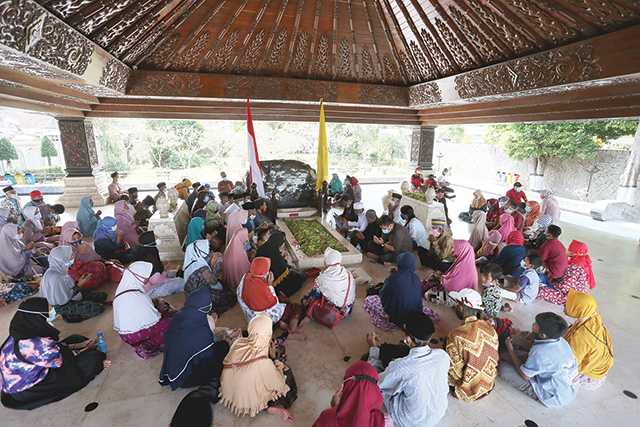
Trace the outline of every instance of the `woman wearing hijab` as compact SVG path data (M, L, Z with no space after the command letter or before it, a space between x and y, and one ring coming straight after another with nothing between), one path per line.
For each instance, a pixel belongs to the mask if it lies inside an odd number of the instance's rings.
M422 265L444 273L450 268L453 262L453 238L449 229L447 229L443 221L443 224L434 225L431 230L429 236L430 247L428 251L421 251L418 253ZM431 224L435 224L433 220Z
M188 388L206 385L211 385L214 399L217 399L223 365L223 361L229 350L229 343L217 339L214 335L215 327L214 317L208 316L212 308L212 303L207 289L201 288L187 296L184 307L173 316L169 328L165 334L165 347L163 363L159 379L161 385L169 385L173 391L179 388Z
M200 240L204 238L203 234L205 225L205 220L200 217L195 217L190 220L187 230L187 235L184 243L184 247L188 246L196 240Z
M296 293L302 286L307 277L304 274L290 267L284 256L286 238L284 232L276 231L269 238L266 243L259 247L256 252L256 256L265 257L269 258L271 261L270 271L274 274L274 280L273 285L280 298L285 297L289 297Z
M382 408L384 403L382 394L378 385L379 375L375 368L365 361L356 361L346 370L343 382L331 401L331 408L323 411L313 425L313 427L350 427L354 426L371 427L385 427L385 418Z
M527 228L531 227L539 217L541 213L541 208L540 204L536 201L528 201L525 209L526 215L525 224L524 222L524 227Z
M69 268L74 264L72 246L58 246L52 250L49 256L49 267L42 277L40 295L45 298L66 321L73 322L79 322L97 316L104 311L104 302L108 296L103 292L94 292L84 289L85 284L92 278L90 274L83 275L76 283L69 273Z
M520 277L523 270L521 266L521 261L525 258L527 251L524 245L524 236L520 231L514 230L509 235L506 241L506 246L502 248L498 256L492 261L501 267L504 275L510 275L516 278Z
M485 239L481 247L477 252L477 257L491 257L498 254L499 250L500 243L502 242L502 236L497 230L493 230L488 233L487 239Z
M453 247L454 261L451 267L442 277L442 286L446 292L457 291L467 288L478 290L478 277L475 262L475 254L472 247L467 241L461 240L454 240Z
M39 207L33 206L26 206L23 210L23 214L25 218L25 222L22 224L23 238L23 242L28 245L28 244L33 243L44 249L50 249L52 248L45 243L44 227Z
M241 229L243 225L247 223L248 217L248 210L240 209L230 214L227 219L226 239L225 246L226 247L234 236L235 232Z
M123 341L132 346L139 357L146 359L156 356L163 349L164 341L164 335L169 326L173 311L167 303L160 300L153 300L145 293L144 285L150 277L153 268L152 264L145 262L134 262L124 270L123 276L117 288L113 302L113 323L114 329L120 336Z
M604 324L594 297L574 290L569 290L564 311L566 315L576 319L575 323L567 330L564 337L571 347L578 363L579 374L575 381L582 387L592 390L599 388L605 382L607 374L614 362L612 338Z
M32 245L25 245L22 240L22 236L19 234L17 225L12 223L7 223L0 231L0 272L12 278L30 278L35 274L41 272L41 268L36 263L32 261L32 253L31 251Z
M338 175L339 174L334 173L329 184L329 187L330 195L334 196L338 194L342 193L343 189L342 181L340 179Z
M115 203L114 208L115 217L117 224L117 230L123 242L127 244L131 247L133 247L137 244L138 238L137 225L128 203L127 201L122 200Z
M499 219L500 227L499 225L498 231L501 235L503 241L506 241L510 233L515 230L514 219L512 215L508 213L503 213Z
M469 241L475 252L481 247L485 240L487 240L489 236L489 232L486 226L486 213L481 210L475 210L472 215L472 227L469 239Z
M96 253L106 260L115 259L124 264L130 263L131 258L131 250L126 248L120 237L119 233L116 232L117 226L117 222L115 218L107 216L99 221L93 236L93 244Z
M392 272L386 280L378 295L371 295L365 298L364 309L370 317L370 321L376 327L388 331L401 327L407 315L417 312L422 312L437 321L438 317L430 308L423 307L422 296L422 283L416 274L416 258L412 253L404 252L398 255L397 271Z
M559 225L560 215L560 209L558 201L551 190L543 190L540 194L542 201L541 214L550 216L552 220L552 224Z
M106 265L95 251L90 243L83 241L81 231L77 228L78 224L74 220L63 224L59 245L62 246L69 246L72 248L74 261L68 272L72 279L77 282L84 276L90 277L83 283L83 289L94 289L110 279Z
M205 226L208 228L218 228L224 225L224 221L221 214L219 212L219 207L218 203L214 200L209 200L206 206L205 211L206 211Z
M500 207L498 199L492 198L487 200L487 226L489 229L493 229L499 224L499 220L500 216L504 213L503 209Z
M196 200L192 207L191 212L191 216L194 217L196 213L200 211L204 211L207 204L211 199L211 194L208 189L204 189L199 191L197 195Z
M100 217L101 211L95 212L93 208L93 200L89 197L85 197L81 199L79 210L76 215L76 220L78 224L78 227L83 236L88 237L92 237L95 232Z
M209 265L208 260L210 250L209 241L202 239L194 242L189 245L186 250L182 268L183 272L183 277L187 282L191 274L202 267Z
M555 304L562 305L566 303L568 294L572 290L583 293L589 293L596 285L595 277L592 270L591 259L588 253L588 247L584 242L573 240L567 249L568 255L568 265L565 272L558 282L555 283L553 287L549 286L541 287L539 291L538 298Z
M263 314L259 314L250 321L248 327L248 337L237 339L232 345L224 361L221 379L221 390L220 395L222 403L237 416L245 416L254 417L264 410L269 413L281 416L283 420L293 422L293 417L289 414L288 410L297 398L297 390L291 370L281 361L276 359L271 342L272 334L272 323L271 318Z
M94 341L78 335L71 336L59 342L59 331L50 324L55 317L55 313L44 298L29 298L20 304L9 326L9 336L1 346L0 351L1 402L6 407L14 409L34 409L65 398L84 387L96 377L104 368L108 368L112 363L106 359L105 354L96 350Z
M267 314L271 319L273 323L282 329L293 333L297 330L302 316L302 309L298 304L290 303L280 303L276 295L275 290L272 285L273 279L273 275L270 271L270 262L269 258L259 257L255 257L251 264L249 272L244 275L241 280L237 290L237 295L238 301L247 321L248 322L259 313Z
M11 221L10 220L10 215L11 213L9 209L0 207L0 229L6 224Z
M192 252L188 250L189 255L195 260L190 262L188 278L185 283L184 288L185 295L188 295L202 288L208 289L210 294L214 312L221 314L225 312L235 305L236 301L236 294L223 286L221 282L223 257L221 253L217 252L204 254L205 250L199 248L203 248L207 240L202 240L191 245ZM196 250L200 252L200 257L197 257ZM203 242L196 246L198 242Z
M325 303L330 303L346 317L351 314L355 300L356 292L356 287L355 280L351 272L342 265L342 254L338 251L328 246L324 253L324 262L325 268L317 277L313 288L302 300L308 319L311 315L311 311L315 302L325 298Z
M223 268L224 277L223 282L226 288L230 290L236 290L241 279L249 271L250 263L249 258L247 254L252 248L247 229L243 227L237 230L227 246L224 253Z
M476 190L472 193L474 197L470 205L470 212L472 216L474 211L480 210L485 211L487 208L487 201L484 196L481 190Z
M186 238L188 225L191 219L189 210L185 201L180 206L175 213L174 218L174 223L179 240L183 246Z
M356 178L352 176L351 179L351 187L353 191L354 204L355 203L360 203L362 199L362 191L361 186Z

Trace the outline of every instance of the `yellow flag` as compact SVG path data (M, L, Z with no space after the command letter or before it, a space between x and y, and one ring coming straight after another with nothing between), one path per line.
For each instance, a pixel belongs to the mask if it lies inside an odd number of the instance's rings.
M318 150L317 157L317 174L316 189L317 191L321 189L323 181L328 181L328 150L325 119L324 106L322 100L321 102L319 128Z

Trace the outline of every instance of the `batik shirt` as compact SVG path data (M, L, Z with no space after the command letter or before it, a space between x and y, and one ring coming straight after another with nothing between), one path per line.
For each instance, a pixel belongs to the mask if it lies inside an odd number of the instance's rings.
M497 317L501 311L502 305L502 296L501 289L494 282L484 289L482 296L482 301L484 308L486 314L491 317Z
M7 197L0 202L0 207L5 208L9 210L9 218L13 218L13 219L18 221L18 224L21 224L23 222L22 211L19 200L13 199Z
M494 328L485 321L472 316L465 319L464 324L449 333L446 350L451 359L451 366L449 370L449 385L455 388L455 394L461 401L472 401L484 396L493 389L497 373L497 366L499 358L498 351L498 336Z
M46 376L50 368L60 368L62 365L62 355L56 341L50 338L37 338L20 340L19 345L20 353L28 363L18 359L14 352L14 340L11 336L0 351L0 372L1 376L0 381L3 393L14 394L31 388L43 380Z

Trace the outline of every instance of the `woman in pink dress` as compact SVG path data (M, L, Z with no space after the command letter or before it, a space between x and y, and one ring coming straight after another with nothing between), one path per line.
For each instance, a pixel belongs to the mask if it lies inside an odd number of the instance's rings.
M123 242L126 242L131 247L133 247L137 244L138 240L137 224L129 208L129 202L122 200L115 203L114 208L115 217L117 222L117 232L121 237Z
M250 262L246 251L251 249L251 245L249 241L248 232L246 228L240 227L234 234L226 248L223 259L223 269L224 277L223 281L226 288L234 291L238 286L243 276L250 271Z

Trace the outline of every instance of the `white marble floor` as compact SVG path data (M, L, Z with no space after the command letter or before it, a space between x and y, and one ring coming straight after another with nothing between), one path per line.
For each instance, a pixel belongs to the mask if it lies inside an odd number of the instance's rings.
M450 397L447 413L441 426L521 426L529 419L541 426L635 426L640 418L640 401L624 396L623 389L640 395L640 323L636 322L640 311L640 250L636 242L637 236L622 237L578 225L563 223L562 241L568 244L573 237L589 243L598 285L594 292L607 325L613 336L616 361L605 386L594 392L582 391L575 402L565 409L557 410L548 409L513 390L499 380L494 391L479 402L464 403ZM161 357L146 361L138 359L131 348L121 342L111 329L112 315L108 309L102 316L79 324L66 324L60 320L55 323L63 334L79 333L91 336L98 329L105 331L113 367L99 376L83 390L64 400L30 412L21 412L0 408L0 425L9 427L20 426L84 426L88 427L125 426L167 426L175 407L187 391L172 392L157 385L157 378L162 361ZM311 323L306 329L307 341L289 341L287 348L290 363L299 385L299 397L292 410L297 426L311 426L318 414L329 405L330 396L338 385L348 364L343 358L356 359L366 351L365 333L372 329L362 308L364 289L358 291L358 303L351 318L345 321L333 332ZM235 418L225 409L218 406L215 411L215 425L222 427L241 426L281 426L280 420L268 415L261 415L252 420ZM535 314L541 311L561 311L559 307L541 301L527 307L517 306L514 312L507 314L519 328L529 328ZM450 310L434 307L442 316L436 335L442 336L459 322ZM381 194L388 186L365 186L365 204L379 210ZM0 339L4 339L9 322L17 307L15 303L0 309ZM243 319L237 307L222 317L220 324L230 326L244 326ZM382 280L387 273L384 267L366 262L362 265L375 280ZM469 201L467 192L462 189L450 208L452 217ZM455 222L454 227L456 237L463 238L466 234L466 224ZM85 414L84 407L90 402L99 402L98 409ZM171 299L178 307L183 302L182 294ZM400 334L382 334L389 340L399 340Z

